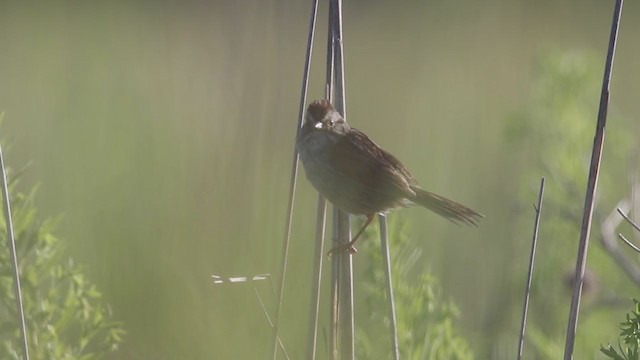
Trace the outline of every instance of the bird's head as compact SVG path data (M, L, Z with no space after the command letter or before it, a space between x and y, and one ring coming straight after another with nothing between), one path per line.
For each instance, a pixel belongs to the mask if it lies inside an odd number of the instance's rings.
M329 131L340 133L344 133L349 130L349 127L342 116L338 112L328 100L324 99L320 100L317 100L313 102L308 106L306 114L306 121L305 126L313 129Z

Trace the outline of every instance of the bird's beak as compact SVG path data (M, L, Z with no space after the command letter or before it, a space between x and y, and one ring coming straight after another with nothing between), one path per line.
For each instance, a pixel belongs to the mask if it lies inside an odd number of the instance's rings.
M323 127L323 123L322 122L318 122L313 126L317 129L321 129Z

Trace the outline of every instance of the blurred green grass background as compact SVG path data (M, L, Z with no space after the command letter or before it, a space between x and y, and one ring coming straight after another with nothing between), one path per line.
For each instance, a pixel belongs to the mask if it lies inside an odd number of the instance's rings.
M38 200L43 215L63 214L59 235L69 240L68 253L83 264L129 332L118 359L262 359L269 348L270 332L250 286L214 286L208 276L278 273L310 1L226 1L0 2L0 111L6 112L1 138L11 146L7 159L14 168L34 160L20 182L25 189L41 183ZM520 184L514 182L525 165L514 164L504 143L504 128L511 114L520 109L529 95L534 59L547 49L593 51L603 65L613 2L599 1L463 1L348 1L344 3L347 119L404 161L424 187L468 204L488 216L478 229L458 228L416 208L392 215L408 219L415 244L425 250L425 268L441 279L445 293L462 307L461 328L479 358L512 358L494 348L514 347L518 323L496 324L514 330L513 344L496 344L489 328L501 304L519 302L522 286L513 283L513 271L520 271L528 256L529 233L515 233L510 215ZM283 336L294 358L302 358L309 287L316 194L301 175L295 217L288 279L284 303ZM612 110L634 120L640 116L637 100L640 86L638 35L640 31L640 4L628 1L624 11L612 90ZM324 73L325 7L321 8L309 100L322 97ZM356 269L368 260L356 255ZM268 285L257 285L268 298ZM573 264L573 254L567 254L567 266ZM626 184L626 173L620 173L621 184ZM593 122L598 107L594 97ZM614 329L621 316L611 319Z

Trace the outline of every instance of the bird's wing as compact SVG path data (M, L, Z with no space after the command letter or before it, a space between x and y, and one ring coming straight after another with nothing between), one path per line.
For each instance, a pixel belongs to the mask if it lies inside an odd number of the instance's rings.
M356 129L352 129L344 136L336 146L331 147L329 158L336 172L342 175L355 186L374 192L382 192L403 198L413 193L410 186L416 183L413 177L400 161L377 145L363 133Z

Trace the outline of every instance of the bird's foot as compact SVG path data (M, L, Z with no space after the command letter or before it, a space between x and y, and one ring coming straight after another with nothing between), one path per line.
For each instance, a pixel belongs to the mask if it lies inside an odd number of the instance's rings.
M343 244L338 245L333 248L327 253L327 257L330 258L334 255L337 254L342 254L347 253L351 255L355 254L358 250L351 244L347 243L343 243Z

